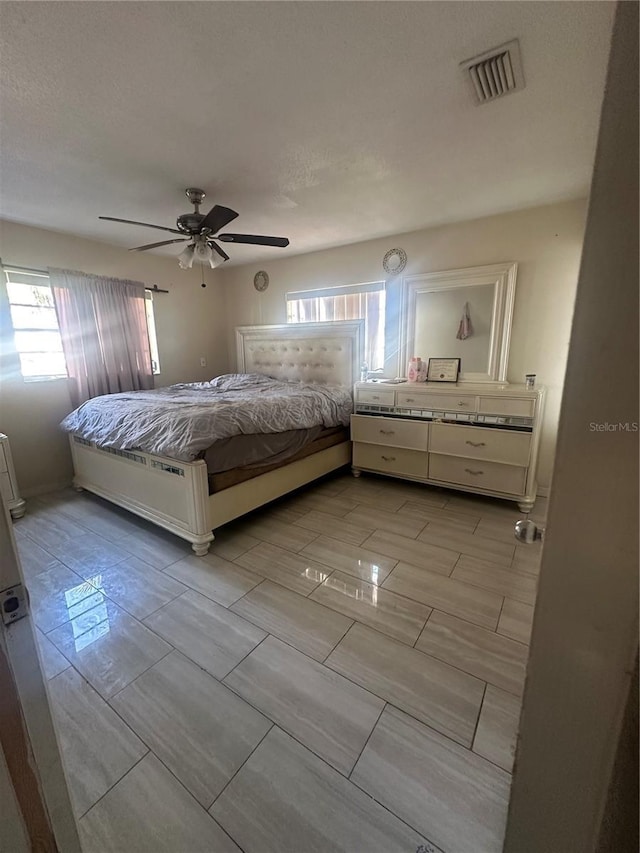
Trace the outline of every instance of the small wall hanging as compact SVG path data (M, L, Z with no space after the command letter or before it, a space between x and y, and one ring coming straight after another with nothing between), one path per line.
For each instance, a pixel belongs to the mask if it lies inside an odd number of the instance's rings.
M266 271L261 270L256 273L253 280L254 288L259 292L265 292L269 285L269 277Z
M383 267L385 271L391 275L396 275L404 270L407 260L406 252L400 248L394 248L386 252L383 259Z

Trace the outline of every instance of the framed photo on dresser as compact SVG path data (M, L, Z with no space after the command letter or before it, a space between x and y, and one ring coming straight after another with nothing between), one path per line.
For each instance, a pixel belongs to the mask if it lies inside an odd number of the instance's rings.
M459 377L461 360L460 358L430 358L428 362L427 379L428 382L445 382L456 383Z

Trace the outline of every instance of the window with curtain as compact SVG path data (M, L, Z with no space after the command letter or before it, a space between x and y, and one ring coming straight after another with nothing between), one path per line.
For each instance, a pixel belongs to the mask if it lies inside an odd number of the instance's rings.
M139 282L92 275L81 272L51 268L49 272L51 286L70 383L69 389L72 402L76 406L93 397L112 393L152 389L154 384L151 346L148 328L145 286Z
M49 379L67 377L67 372L60 333L48 275L44 273L33 273L4 268L14 344L20 360L20 370L22 377L26 380Z
M29 381L63 378L68 376L59 325L48 273L16 269L7 266L2 268L4 272L13 340L12 349L19 356L20 372L24 380ZM154 376L160 374L160 368L152 292L145 290L145 314Z
M385 319L385 282L370 283L320 289L290 292L286 294L287 316L287 323L322 322L327 321L365 319L365 361L370 371L384 368Z

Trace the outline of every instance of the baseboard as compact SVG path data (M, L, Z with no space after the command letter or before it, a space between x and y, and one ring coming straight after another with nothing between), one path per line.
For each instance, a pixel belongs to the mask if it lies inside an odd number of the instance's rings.
M538 486L537 489L537 495L541 497L548 497L549 495L549 491L550 491L548 486Z

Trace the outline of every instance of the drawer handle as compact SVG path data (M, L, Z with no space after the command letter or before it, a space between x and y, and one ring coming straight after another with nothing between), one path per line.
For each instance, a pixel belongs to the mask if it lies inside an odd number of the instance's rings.
M392 430L388 430L380 429L379 432L383 435L394 435L395 433L396 432Z
M469 474L474 476L481 475L484 473L482 470L474 470L467 468L465 468L465 472L469 473Z
M390 457L383 455L381 456L382 460L389 462L390 461L396 461L396 457Z
M458 406L467 406L470 404L467 402L463 401L459 401L458 404Z
M466 439L465 443L473 447L484 447L486 443L482 442L474 442L467 440Z
M380 399L379 395L372 395L372 399L374 400L378 400Z
M405 398L405 400L407 403L411 403L415 402L415 398Z

